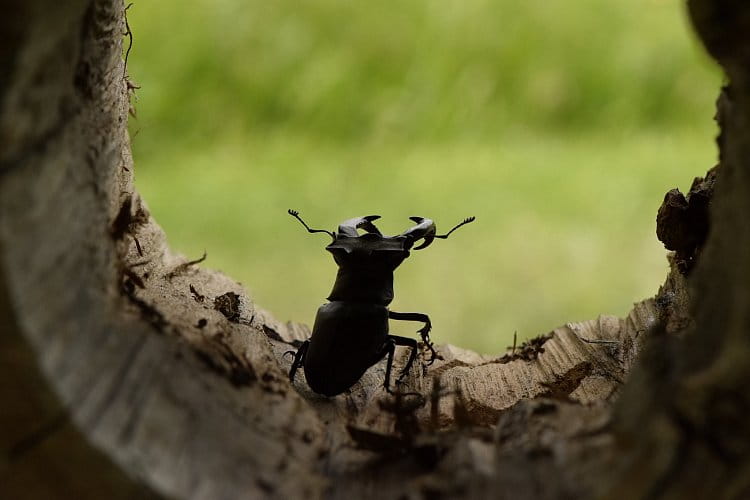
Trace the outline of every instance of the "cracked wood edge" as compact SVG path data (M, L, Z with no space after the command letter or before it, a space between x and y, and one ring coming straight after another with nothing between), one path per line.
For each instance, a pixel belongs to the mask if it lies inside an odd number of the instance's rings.
M313 467L321 453L320 422L299 397L281 395L262 384L235 386L209 368L190 343L165 329L157 313L123 295L123 245L133 241L127 233L114 242L111 229L126 198L132 196L132 162L126 128L129 99L122 58L123 2L99 0L62 4L51 2L27 3L28 27L22 38L13 73L3 89L2 140L11 140L14 148L4 149L0 161L0 261L8 284L9 308L23 335L34 350L42 371L83 435L108 456L127 474L167 495L180 498L232 498L238 496L320 496L327 482ZM253 362L272 358L266 336L258 331L244 339ZM281 470L295 478L293 482L275 482ZM168 251L157 249L166 260ZM38 75L29 83L28 75Z
M185 343L197 352L208 369L224 377L226 383L241 387L259 387L261 392L296 401L306 410L312 410L319 425L291 438L318 442L321 466L335 477L343 471L356 471L369 478L365 471L380 454L358 449L348 430L352 426L382 437L396 436L397 416L382 409L382 404L392 399L381 390L385 367L382 362L374 367L348 392L335 398L318 397L306 387L303 376L299 376L293 389L286 378L292 357L283 355L301 335L309 335L307 327L277 321L267 312L256 307L239 284L221 274L195 266L178 275L169 277L169 271L187 259L172 254L165 248L164 235L152 219L134 232L146 254L139 255L133 242L125 242L126 262L136 262L144 287L131 287L130 297L142 305L133 309L135 313L151 317L154 311L158 312L162 332ZM482 451L474 460L486 454L487 439L443 437L462 426L486 429L502 429L504 414L521 411L526 426L537 419L535 410L527 410L527 400L552 398L558 402L549 405L587 421L607 420L610 406L637 356L646 332L656 324L660 311L655 301L649 299L636 304L627 318L603 316L595 320L567 324L552 331L536 359L503 362L449 345L438 347L445 360L438 361L424 372L418 369L406 381L403 391L415 391L430 399L434 378L440 376L444 390L454 393L439 398L436 427L430 404L418 409L415 417L423 439L433 438L457 454L465 445ZM215 309L213 299L228 292L238 293L240 306L239 317L233 321ZM337 495L347 490L350 494L362 494L356 472L346 481L347 487L337 479ZM416 483L403 483L400 489L392 485L394 495L402 493L408 488L422 488L429 475L422 474ZM506 462L493 459L485 466L494 469ZM456 421L457 404L463 415L461 422ZM396 364L405 363L405 353L401 352ZM564 439L573 439L576 434L571 431ZM578 406L581 410L569 410L568 406ZM576 432L585 433L582 423ZM515 432L525 433L517 424ZM143 313L142 306L152 313Z
M293 348L292 343L309 336L309 327L276 321L268 312L256 307L239 284L221 274L195 266L175 276L168 272L187 259L169 253L165 245L164 235L152 219L133 232L145 254L140 255L132 241L125 241L126 265L136 264L144 287L131 287L130 297L159 316L162 331L181 339L198 352L209 367L236 385L260 386L264 391L297 401L314 412L321 426L302 434L308 439L313 435L323 440L326 467L331 471L365 467L373 458L373 454L357 450L346 426L351 426L384 436L395 435L396 415L382 410L382 404L391 399L382 389L384 362L375 366L348 392L335 398L319 397L308 389L301 373L292 389L286 377L292 358L283 354ZM437 427L429 404L416 411L415 416L421 430L446 431L456 427L457 396L469 425L492 428L504 412L525 399L550 398L586 406L613 400L637 356L644 334L656 323L659 312L653 299L637 303L625 319L603 316L595 320L568 324L551 331L536 359L504 362L449 345L439 347L443 358L424 371L416 367L401 389L405 392L418 392L429 400L435 377L440 377L444 389L449 393L438 400ZM228 292L237 293L240 305L239 317L233 321L215 309L213 299ZM399 366L405 362L405 352L400 352L396 362Z

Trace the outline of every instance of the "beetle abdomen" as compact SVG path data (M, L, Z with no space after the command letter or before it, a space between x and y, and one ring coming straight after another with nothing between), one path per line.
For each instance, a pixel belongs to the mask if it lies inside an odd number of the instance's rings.
M378 304L335 301L323 305L318 309L308 350L305 357L304 369L307 382L311 389L317 393L329 396L340 394L358 381L368 368L383 358L388 331L388 311L386 307Z

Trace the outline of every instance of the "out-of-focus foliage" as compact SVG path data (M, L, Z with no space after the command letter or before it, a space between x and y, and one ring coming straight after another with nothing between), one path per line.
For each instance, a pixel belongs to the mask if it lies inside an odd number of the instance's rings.
M323 249L327 237L307 235L285 212L296 207L311 225L333 229L343 218L372 213L383 214L382 230L395 233L407 228L409 215L432 216L443 230L470 214L479 220L423 252L416 252L397 272L395 310L418 310L433 316L434 339L498 353L517 330L522 337L539 334L563 322L589 318L600 312L624 314L632 301L654 293L666 270L664 252L654 237L654 217L664 192L712 166L713 102L720 80L688 32L680 0L581 0L577 2L496 0L274 1L135 2L128 14L136 41L130 56L129 74L142 88L137 93L138 119L131 122L138 185L177 249L194 256L207 249L210 264L246 281L259 302L280 317L310 322L331 286L336 267Z

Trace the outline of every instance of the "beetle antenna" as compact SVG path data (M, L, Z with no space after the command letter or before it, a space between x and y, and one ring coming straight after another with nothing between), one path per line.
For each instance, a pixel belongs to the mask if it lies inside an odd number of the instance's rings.
M466 224L473 222L476 218L473 216L465 218L461 223L460 223L455 226L447 233L443 235L436 235L433 237L443 239L447 239L450 234L460 227Z
M325 233L332 237L331 238L335 239L334 233L327 230L319 229L311 229L304 221L299 215L299 212L295 210L289 209L287 213L300 221L300 222L306 229L310 233Z

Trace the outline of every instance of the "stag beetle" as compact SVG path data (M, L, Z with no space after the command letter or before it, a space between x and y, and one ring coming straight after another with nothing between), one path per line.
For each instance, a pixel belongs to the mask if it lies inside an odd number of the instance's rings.
M309 233L327 233L333 240L325 249L332 253L339 270L327 302L318 309L311 337L300 346L295 355L288 377L293 382L297 370L303 366L308 386L317 393L327 396L334 396L347 390L373 365L388 355L384 385L386 391L390 393L390 376L396 345L411 348L410 356L399 377L397 383L408 373L417 355L418 344L415 339L388 334L388 319L423 322L424 326L418 331L425 345L431 352L431 364L438 356L429 338L431 322L427 314L394 312L387 309L393 298L393 272L410 254L410 249L418 250L429 246L435 238L445 239L458 228L473 221L474 217L467 218L443 235L436 235L436 226L432 220L420 217L410 217L417 225L396 236L384 236L372 222L381 216L373 215L353 218L340 223L337 233L321 229L312 229L303 221L298 212L290 209L288 213L300 221ZM420 239L424 241L418 246L412 247ZM360 235L358 229L364 230L364 234Z

